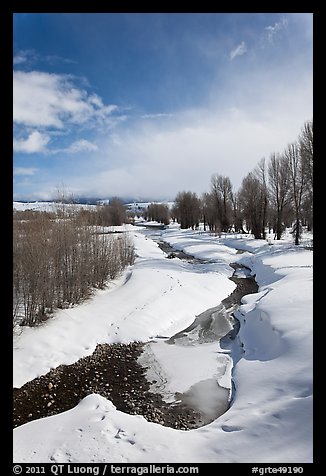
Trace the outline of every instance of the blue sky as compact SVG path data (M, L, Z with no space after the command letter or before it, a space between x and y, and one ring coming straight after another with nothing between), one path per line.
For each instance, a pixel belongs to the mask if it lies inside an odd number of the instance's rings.
M280 152L297 137L304 122L313 118L312 89L312 13L209 13L165 13L99 13L14 14L14 105L14 199L51 199L62 189L77 196L107 197L112 196L159 199L173 199L179 190L191 190L200 194L209 190L211 176L217 173L230 177L236 191L245 175L253 169L262 157L268 158L272 152Z

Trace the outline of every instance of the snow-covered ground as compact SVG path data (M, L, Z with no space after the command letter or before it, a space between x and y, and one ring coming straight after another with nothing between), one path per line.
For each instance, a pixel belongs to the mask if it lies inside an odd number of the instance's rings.
M59 311L41 327L26 329L14 338L14 386L19 386L61 364L69 364L93 352L97 343L112 342L146 341L157 336L171 336L190 325L199 314L216 305L231 293L235 285L229 278L233 271L228 263L236 261L250 267L259 285L259 292L245 297L236 315L241 325L234 351L233 381L236 389L235 397L229 410L213 422L200 428L188 431L177 430L146 421L143 417L122 413L103 397L93 394L82 400L78 406L64 413L28 423L14 429L14 462L171 462L211 462L298 463L312 462L312 251L294 246L286 240L268 245L266 241L244 237L224 236L220 238L199 231L181 230L173 226L160 232L164 240L194 256L205 259L208 263L196 265L175 259L166 259L156 243L139 231L129 231L134 240L138 257L134 265L106 290L96 291L91 300L73 308ZM205 381L208 386L212 376L227 388L232 366L226 366L227 372L220 372L220 347L211 343L195 347L169 346L161 342L155 349L155 357L169 377L170 392L185 391L196 382ZM208 358L206 367L199 364L204 355ZM237 248L249 251L236 255ZM224 348L226 360L231 349Z
M35 211L39 211L54 212L58 211L58 209L62 208L62 204L54 202L44 202L40 201L32 202L19 202L13 201L13 210L20 211L30 210ZM82 204L68 203L63 205L66 207L76 209L95 209L97 205Z

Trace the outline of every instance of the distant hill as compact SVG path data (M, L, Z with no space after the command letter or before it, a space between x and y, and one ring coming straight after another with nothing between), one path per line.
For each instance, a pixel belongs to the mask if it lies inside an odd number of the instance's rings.
M13 201L13 209L22 211L26 210L55 211L58 203L54 201L28 201ZM154 200L148 201L124 200L121 199L126 206L129 211L137 213L137 211L141 211L145 209L152 203L162 203L168 205L171 209L174 203L175 202L169 201L164 201ZM110 199L92 198L85 198L78 199L80 198L75 198L73 204L68 204L69 206L73 205L85 207L90 207L94 206L98 204L105 204L110 202Z
M159 200L156 198L146 197L141 199L133 197L122 197L113 196L109 197L73 197L73 202L77 204L86 205L95 205L99 203L107 203L114 198L118 198L125 204L130 204L134 203L145 204L146 202L146 206L151 203L169 203L169 199L163 200ZM30 200L24 199L26 200L15 200L15 203L24 203L28 204L37 203L53 203L57 200L46 200L42 199L36 200Z

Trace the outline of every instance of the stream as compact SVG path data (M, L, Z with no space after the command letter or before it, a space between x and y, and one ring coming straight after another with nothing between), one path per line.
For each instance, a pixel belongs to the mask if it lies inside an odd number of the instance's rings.
M98 344L94 352L70 365L61 365L13 390L13 426L16 427L34 420L57 414L73 408L87 395L97 393L112 401L118 410L135 415L142 415L149 421L177 429L187 430L205 425L219 417L230 407L235 394L231 379L233 365L242 352L241 347L236 338L239 328L239 322L233 315L244 295L257 292L257 285L249 270L243 266L233 263L234 274L230 279L235 282L236 288L226 299L196 316L191 325L169 337L157 336L147 343L135 342L128 344ZM160 351L175 364L174 358L181 360L181 372L191 378L191 385L182 391L177 390L162 367L161 361L157 356ZM172 248L165 242L161 241L161 231L144 230L145 235L157 242L166 255L166 259L178 258L187 261L193 266L202 265L211 261L200 260ZM206 367L204 349L210 351L210 362L214 370L203 379L195 380L194 371L196 366L201 370Z
M258 292L258 287L250 269L237 263L229 264L234 270L231 280L236 284L235 290L219 304L199 314L189 326L168 338L157 336L156 340L146 344L138 362L147 369L146 375L151 384L150 391L161 395L163 400L175 406L184 405L192 409L198 415L195 426L199 427L210 423L227 411L235 396L235 389L232 383L233 353L238 356L242 351L239 344L235 344L235 339L239 330L240 324L233 314L239 306L244 295ZM173 346L179 346L178 355L182 355L180 347L196 347L206 344L213 344L216 351L216 370L213 376L194 383L184 392L172 391L168 376L156 358L156 346L163 344ZM211 261L196 258L184 252L173 248L167 242L161 241L160 234L152 232L147 236L157 242L162 251L166 253L166 259L182 259L194 265L206 264ZM184 359L188 360L184 372L193 372L193 357L186 352ZM243 250L237 250L239 254ZM164 352L170 352L167 348Z

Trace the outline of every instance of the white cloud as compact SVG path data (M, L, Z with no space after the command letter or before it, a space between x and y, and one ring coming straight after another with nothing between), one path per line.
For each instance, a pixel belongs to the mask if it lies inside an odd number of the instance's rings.
M255 72L254 79L250 70L230 82L226 101L222 106L219 96L211 102L210 107L176 113L171 117L162 118L160 122L139 120L133 128L123 129L102 140L97 139L98 151L91 152L96 160L96 169L87 155L78 157L79 168L71 172L68 160L64 171L47 179L36 173L33 190L37 197L48 197L49 191L57 189L55 185L64 181L75 196L84 195L102 197L114 196L156 199L173 199L178 191L190 190L200 194L209 190L211 176L215 173L230 177L234 190L238 190L244 177L254 168L262 157L268 158L272 152L282 152L289 142L295 141L305 120L312 119L312 72L299 75L290 64L285 80L277 81L279 70ZM68 149L78 149L78 145L73 143Z
M280 21L275 23L274 25L270 25L266 27L265 28L266 36L269 43L273 43L275 38L280 32L286 28L288 24L288 21L284 16Z
M95 106L99 108L102 108L104 106L103 103L102 99L96 94L91 94L93 95L89 96L89 102Z
M31 176L35 174L38 170L37 168L29 167L15 167L13 171L14 176Z
M180 190L192 190L200 195L209 190L211 176L215 173L230 177L235 191L239 189L242 180L257 164L262 157L268 158L272 152L282 152L288 143L296 139L305 120L312 118L312 102L306 87L291 85L292 91L287 88L283 91L278 91L278 101L274 100L271 94L271 83L265 84L262 92L256 83L254 89L257 101L250 100L250 107L235 107L194 110L177 114L158 125L154 120L150 127L141 120L133 130L121 131L118 137L114 134L99 145L99 151L95 152L96 162L96 170L88 158L78 158L83 165L81 173L67 174L65 179L68 187L77 196L84 195L102 197L115 196L154 199L173 199ZM40 182L38 186L39 196L45 196L59 181L57 177L52 177L51 182Z
M140 117L143 119L153 119L165 117L170 117L174 116L170 113L155 113L153 114L145 114Z
M104 105L101 99L95 95L88 95L86 91L78 88L74 85L71 78L65 75L52 74L44 72L36 71L27 72L21 71L14 71L13 78L13 114L14 122L25 126L40 127L52 127L60 129L64 128L66 123L81 125L89 125L94 121L99 121L104 124L107 119L112 123L112 117L110 117L113 111L117 110L117 105Z
M78 62L74 60L72 60L69 58L62 57L57 55L48 55L44 57L44 61L49 64L54 65L63 63L64 64L75 64ZM41 60L39 61L43 61L43 58L38 56L38 58Z
M83 139L75 141L67 148L63 150L66 152L71 153L75 153L85 151L89 152L96 151L98 150L98 146L95 144L87 140Z
M230 52L230 59L231 61L238 56L242 56L244 54L248 52L247 47L244 41L242 41L239 45Z
M79 193L92 194L99 196L117 195L163 199L173 198L179 190L192 190L199 194L209 190L210 180L213 173L229 176L235 190L239 189L243 178L254 168L262 157L268 158L272 152L282 152L289 142L296 140L304 121L312 119L312 78L310 74L301 75L287 75L287 81L276 82L278 71L273 74L263 71L253 81L250 71L238 77L237 82L232 83L230 91L241 91L242 99L229 92L227 104L222 107L219 101L208 110L204 108L177 113L159 123L152 121L150 126L142 121L132 130L120 131L119 137L113 136L100 144L97 160L96 172L90 169L86 177L74 177L69 184Z
M50 140L50 138L47 134L41 133L37 131L33 131L26 139L14 139L13 143L13 147L15 152L21 152L30 154L31 153L38 153L46 151L46 147Z
M15 65L19 65L34 62L37 60L38 56L34 50L33 49L30 49L26 50L21 50L14 55L13 60L13 64Z
M18 53L18 54L14 56L13 60L13 64L15 64L15 65L24 63L28 60L27 59L26 55L22 54L23 53Z
M238 77L237 82L231 84L227 103L222 106L218 99L210 107L175 113L172 117L150 122L139 120L133 129L122 130L99 142L99 150L93 154L96 158L96 169L87 157L77 157L82 165L80 175L68 173L63 177L54 176L47 182L38 177L39 183L36 187L40 196L45 196L61 180L66 181L68 188L77 196L84 195L102 197L115 196L154 199L173 199L178 191L190 190L200 194L209 190L211 176L215 173L230 177L235 191L239 189L243 178L254 168L262 157L269 158L272 152L282 152L287 145L296 139L304 122L312 118L312 74L287 74L287 81L277 82L278 70L272 75L264 70L253 81L250 71ZM244 97L242 101L230 92L238 89Z
M24 63L28 63L29 65L37 63L44 63L53 65L60 64L75 64L76 61L57 55L49 55L43 56L39 54L33 49L26 50L21 50L16 53L13 58L13 65L20 65Z
M288 143L296 139L304 122L312 118L312 72L306 56L301 55L279 66L275 63L252 64L248 67L244 64L240 74L230 76L222 89L218 81L207 94L209 102L194 111L176 111L170 116L147 114L142 117L135 115L128 127L117 128L108 135L92 135L94 142L73 138L64 151L72 153L84 150L91 153L71 155L62 168L51 169L52 175L39 173L27 178L36 197L45 196L59 183L64 182L76 195L109 196L113 195L155 198L173 198L179 190L191 190L200 194L209 190L211 174L218 173L230 177L236 191L245 175L254 168L262 157L268 158L272 152L282 152ZM106 122L123 117L109 112L100 97L94 94L87 94L72 85L69 91L62 86L71 80L61 77L54 80L51 74L43 78L34 77L45 82L39 90L44 91L48 80L53 81L48 88L56 99L56 103L47 102L48 106L40 118L43 122L61 121L64 126L75 118L73 106L82 114L84 104L92 120L98 120L97 115L104 114ZM65 105L68 114L56 109L57 91L71 101L71 106ZM247 45L242 41L230 54L231 61L247 51ZM54 132L60 135L70 130L62 126L48 132L51 137ZM250 50L257 45L252 39ZM273 35L272 30L264 30L265 37L268 32ZM93 160L89 160L90 155L96 160L96 168ZM53 147L57 141L60 147L60 141L52 140ZM262 52L257 48L257 57ZM47 130L39 126L41 131Z

